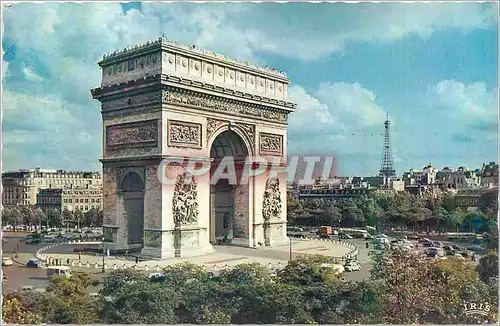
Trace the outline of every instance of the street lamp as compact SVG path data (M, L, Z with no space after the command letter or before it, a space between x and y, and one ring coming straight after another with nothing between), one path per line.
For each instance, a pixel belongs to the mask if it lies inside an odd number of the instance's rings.
M292 249L292 238L289 238L289 261L292 261L293 260Z
M102 273L105 273L105 245L104 247L105 242L105 238L103 236L102 241Z

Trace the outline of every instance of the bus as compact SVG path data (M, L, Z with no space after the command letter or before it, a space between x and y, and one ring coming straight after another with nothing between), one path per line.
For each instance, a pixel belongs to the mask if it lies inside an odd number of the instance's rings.
M361 229L343 228L340 231L340 232L345 234L349 234L356 238L363 238L365 239L370 238L370 234L367 230Z

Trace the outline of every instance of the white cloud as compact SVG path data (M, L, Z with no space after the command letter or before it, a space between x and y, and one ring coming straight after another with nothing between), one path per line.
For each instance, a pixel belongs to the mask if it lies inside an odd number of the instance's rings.
M443 80L434 86L431 90L431 95L433 99L438 107L445 110L452 115L454 119L462 122L463 124L480 129L489 129L497 130L498 126L498 89L488 89L485 83L481 82L472 83L468 85L458 81L452 80Z
M376 102L376 97L374 93L364 88L359 83L323 83L314 93L310 94L303 88L299 86L292 86L289 90L289 98L297 104L297 110L290 115L289 122L290 137L299 139L302 134L308 141L301 141L308 146L291 147L291 150L303 151L317 145L318 149L325 148L325 144L333 143L331 147L344 153L379 153L382 139L380 135L385 117L384 111Z
M490 5L466 3L432 4L306 4L247 4L142 3L142 11L130 10L124 13L119 3L17 3L4 10L4 41L16 45L16 57L7 75L7 64L5 60L2 78L6 78L3 103L6 125L4 138L6 163L13 167L56 162L56 155L66 158L77 157L82 163L86 159L99 167L96 159L100 153L102 127L98 103L90 98L90 89L100 85L100 71L97 65L103 54L121 48L155 39L162 33L171 39L259 63L259 54L264 52L291 58L308 60L323 57L334 51L344 51L348 42L392 42L410 34L427 37L438 30L453 27L467 31L496 25L496 11ZM381 142L378 135L384 113L377 104L375 94L358 84L338 83L324 83L311 93L297 84L289 89L290 98L298 103L300 109L290 117L291 129L323 133L322 139L337 143L351 151L363 151L355 146L357 141L379 150ZM39 146L46 152L36 157L18 150L22 143ZM31 128L28 138L21 136L20 125ZM21 85L19 81L11 82L9 77L38 82Z
M377 125L381 125L386 117L384 111L376 102L376 97L374 93L364 88L359 83L322 83L312 96L303 88L299 86L291 86L289 90L289 99L297 104L298 108L296 112L291 115L290 124L292 128L297 130L326 129L347 132ZM349 130L347 126L354 129Z
M40 76L30 67L24 67L22 70L25 78L29 81L34 82L40 82L44 80L44 78Z
M4 131L4 154L3 158L7 169L12 168L30 167L28 162L34 161L31 156L36 155L42 162L65 163L76 168L82 168L94 164L95 168L98 164L95 159L99 156L101 134L89 134L86 124L71 113L76 110L75 105L56 98L42 98L9 91L3 91L3 120L6 127ZM36 153L30 152L26 149L35 149ZM39 163L35 161L33 164Z

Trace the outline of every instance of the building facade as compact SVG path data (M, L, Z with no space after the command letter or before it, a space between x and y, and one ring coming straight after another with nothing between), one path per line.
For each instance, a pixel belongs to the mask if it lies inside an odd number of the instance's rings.
M62 188L51 188L41 189L37 195L37 207L41 208L46 215L49 211L57 210L61 213L66 210L73 212L77 210L85 213L92 209L99 211L102 209L102 187L88 187Z
M7 206L14 205L37 205L37 193L42 189L51 188L60 188L83 187L89 186L94 187L102 187L102 179L100 173L94 172L69 171L63 170L51 170L36 168L3 173L2 178L3 189L2 198L3 205Z
M224 56L169 42L166 38L161 39L105 56L99 64L103 70L101 86L91 91L94 99L100 100L103 125L103 201L104 235L111 248L140 250L143 255L156 258L185 257L204 254L220 241L251 247L262 245L269 246L288 243L286 232L286 192L287 176L284 164L275 176L267 171L245 183L211 182L213 175L225 157L233 157L240 168L246 157L256 156L287 161L287 116L295 110L295 105L287 100L288 78L282 73L229 59ZM187 168L188 161L211 167L208 172L198 176L191 175ZM165 181L166 175L176 182Z
M494 162L490 162L487 164L483 164L480 174L481 176L481 184L482 186L491 187L498 187L499 183L499 170L498 172L499 165Z

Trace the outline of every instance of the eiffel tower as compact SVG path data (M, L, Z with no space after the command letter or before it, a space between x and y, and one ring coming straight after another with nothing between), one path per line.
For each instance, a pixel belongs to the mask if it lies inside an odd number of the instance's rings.
M384 139L383 148L382 161L381 168L379 174L380 177L384 177L384 180L396 177L396 173L394 169L393 160L390 145L390 124L389 119L387 113L386 118L384 125Z

